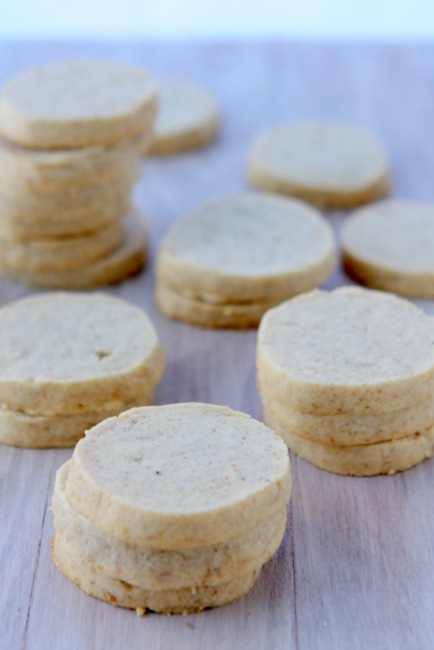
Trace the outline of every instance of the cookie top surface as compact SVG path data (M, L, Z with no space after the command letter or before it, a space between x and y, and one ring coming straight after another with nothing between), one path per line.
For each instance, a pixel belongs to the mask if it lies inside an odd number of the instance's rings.
M431 373L434 368L434 321L409 302L390 294L349 287L345 287L331 292L313 291L288 301L271 310L264 317L259 329L258 346L272 365L297 383L317 385L352 386L365 390L367 385L381 384L413 379L420 374Z
M158 82L159 102L159 112L154 127L154 131L156 139L180 134L205 125L218 119L218 107L213 97L204 89L192 83L178 80L167 79Z
M394 200L377 204L357 211L345 223L342 233L342 243L344 251L356 258L382 268L410 274L434 274L434 204L426 204L413 201Z
M183 546L189 537L194 546L235 535L238 527L245 530L253 526L258 517L264 520L273 514L277 498L280 506L288 500L289 460L286 446L270 429L246 415L221 406L194 403L132 409L91 429L75 449L68 479L67 495L73 505L86 516L96 519L102 528L116 529L116 535L164 546Z
M221 198L203 205L191 214L181 219L172 226L165 238L160 251L165 263L176 262L181 271L182 266L197 269L198 273L210 273L230 277L260 278L295 272L315 264L333 254L334 246L330 227L317 211L301 201L257 193L247 193Z
M146 71L113 62L81 59L68 61L32 68L15 77L5 84L0 94L0 131L7 138L25 146L47 148L75 147L114 142L139 134L147 125L142 126L134 123L135 119L143 119L143 110L151 110L156 100L156 87ZM105 129L114 128L115 134L103 133L99 130L103 125Z
M291 125L273 127L259 135L253 145L251 156L251 164L264 168L268 173L292 182L297 185L315 190L354 191L369 185L387 173L388 166L386 154L382 146L371 134L353 126L328 122L302 122Z

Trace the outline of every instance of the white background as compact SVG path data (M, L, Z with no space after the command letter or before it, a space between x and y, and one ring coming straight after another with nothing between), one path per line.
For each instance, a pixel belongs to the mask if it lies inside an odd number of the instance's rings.
M223 39L280 38L334 40L378 40L383 41L410 40L427 41L434 38L434 0L47 0L0 0L0 39L7 39L117 39Z

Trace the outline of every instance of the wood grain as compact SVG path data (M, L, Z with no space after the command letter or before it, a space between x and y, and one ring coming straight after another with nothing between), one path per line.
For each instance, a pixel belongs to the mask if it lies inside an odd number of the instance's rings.
M429 461L399 476L358 479L333 476L293 457L294 489L284 543L248 595L234 604L195 616L169 618L151 614L139 620L133 612L117 609L87 596L55 570L49 555L53 526L49 508L55 471L71 454L71 450L33 451L0 446L0 649L104 650L130 648L203 650L218 649L384 650L431 650L434 646L434 461ZM9 44L0 45L0 82L28 65L80 55L110 58L145 66L156 75L181 76L206 85L217 97L223 110L224 128L220 141L206 150L171 158L146 161L135 199L147 216L152 233L153 253L169 224L205 199L245 188L246 157L253 136L264 126L314 116L355 122L373 131L383 140L391 156L396 196L434 201L434 124L433 117L434 47L279 44L174 45L132 43L95 45ZM168 369L156 395L158 403L198 400L226 404L261 418L261 407L255 385L255 332L208 331L164 319L154 307L152 265L144 275L109 291L139 305L148 312L161 337L168 357ZM0 281L0 304L5 304L27 293L20 287ZM349 282L339 270L325 285L330 288ZM338 232L345 215L336 213L329 216ZM434 314L434 302L418 302L429 313Z

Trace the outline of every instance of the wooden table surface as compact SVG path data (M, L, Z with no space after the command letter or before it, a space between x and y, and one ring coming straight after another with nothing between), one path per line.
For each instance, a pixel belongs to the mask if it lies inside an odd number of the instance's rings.
M51 563L50 549L53 527L50 505L55 471L71 454L71 450L24 450L0 446L0 649L88 650L143 649L155 650L260 649L340 650L375 649L432 650L434 646L434 459L394 477L349 478L332 475L292 456L294 486L284 542L248 595L233 604L197 615L167 617L151 614L139 619L134 612L118 609L89 597L60 574ZM184 77L205 84L218 98L225 122L221 139L207 150L165 159L146 161L136 197L150 224L153 254L150 266L142 276L109 291L145 308L155 325L167 353L167 371L157 391L157 403L199 401L226 404L261 419L261 406L255 384L255 332L209 331L170 321L159 314L153 303L152 263L157 245L170 223L206 199L246 188L245 167L249 144L257 131L272 124L316 117L354 122L370 129L383 140L391 156L395 196L434 200L434 46L357 46L269 44L189 45L164 44L32 45L4 44L0 46L0 82L29 65L79 55L112 58L148 67L155 75ZM25 289L0 281L0 305L25 295ZM349 282L339 270L325 286L329 288ZM329 215L338 230L345 214ZM434 313L434 303L419 303L429 312Z

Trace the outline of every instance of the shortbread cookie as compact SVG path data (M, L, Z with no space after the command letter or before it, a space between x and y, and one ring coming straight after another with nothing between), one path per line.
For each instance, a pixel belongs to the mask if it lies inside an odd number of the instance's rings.
M156 266L157 281L189 298L220 303L278 302L297 293L311 289L327 279L335 265L335 251L331 229L319 213L309 206L296 200L255 193L247 193L221 198L205 204L173 225L164 239L158 254Z
M69 461L58 470L54 489L52 507L56 532L82 560L104 576L125 581L133 585L149 589L172 589L205 584L210 585L220 583L246 573L269 560L281 543L286 523L286 507L282 509L258 526L241 535L220 544L181 550L164 550L126 542L104 532L90 520L84 517L70 505L65 495L65 487L68 471Z
M293 432L298 436L330 444L343 445L364 445L403 438L417 431L425 430L434 424L434 400L430 398L421 403L411 407L383 413L366 413L353 415L349 413L337 415L315 415L299 412L275 398L273 391L261 385L259 388L264 407L277 423Z
M112 181L125 173L126 169L134 168L138 163L137 157L139 152L143 152L149 148L150 136L142 137L120 143L112 147L95 146L71 150L49 151L26 149L12 143L0 137L0 186L13 188L43 195L61 191L67 188L73 188L78 191L90 185Z
M432 456L434 445L434 427L432 426L427 429L393 441L387 441L364 445L343 446L314 441L295 435L293 431L286 428L277 423L269 413L265 412L264 419L267 424L280 434L290 449L302 458L321 468L337 474L360 476L369 476L381 474L392 474L409 469Z
M83 562L80 556L74 556L68 544L56 535L53 550L53 561L61 572L84 591L90 595L105 601L113 605L137 610L144 613L147 609L155 612L167 614L185 614L199 612L206 608L220 606L238 599L251 588L259 574L260 567L250 572L223 583L210 586L206 585L176 589L149 590L134 586L124 581L106 577L96 571L90 566Z
M389 294L350 287L345 287L331 292L313 291L288 301L267 312L260 325L258 336L257 361L258 381L276 396L277 400L300 412L321 415L379 413L412 407L432 397L434 393L434 344L432 319L409 302Z
M419 203L414 201L393 200L365 208L354 213L344 225L342 236L344 267L349 275L364 285L405 295L423 298L434 298L434 204Z
M0 268L28 272L61 272L78 270L110 254L121 244L123 237L123 222L116 222L89 235L80 237L67 237L59 239L42 239L24 242L11 241L0 238Z
M41 415L69 415L101 409L112 400L126 401L146 392L160 380L164 369L164 355L157 335L146 315L141 309L122 300L100 293L87 294L58 292L23 299L0 309L0 405L6 409Z
M302 122L286 126L274 127L262 133L254 142L249 161L249 176L251 184L258 189L295 196L323 208L345 208L355 206L379 199L388 193L390 184L388 162L386 154L382 146L372 135L356 127L328 122Z
M154 126L154 138L148 153L152 155L165 155L202 147L216 138L219 130L219 110L213 97L204 89L189 82L174 80L164 80L158 82L159 110Z
M183 549L223 542L259 525L282 509L289 499L291 487L290 467L286 447L276 435L266 427L248 416L225 407L193 403L133 409L94 427L75 448L66 483L66 497L72 506L102 529L126 541L168 549Z
M157 88L146 71L113 62L85 59L46 65L30 69L12 79L4 85L0 95L0 133L7 139L25 147L45 149L79 148L94 145L113 145L140 135L151 127L157 111Z
M11 220L33 224L39 220L43 221L50 220L69 220L80 217L84 218L90 213L97 211L103 211L115 201L125 200L130 194L137 177L137 167L129 170L124 176L97 186L90 186L77 193L57 192L41 196L4 188L0 189L0 220L4 216Z
M48 448L73 447L84 435L86 430L94 426L106 418L111 417L131 408L139 406L150 405L154 403L154 390L150 389L147 393L126 401L113 400L100 410L86 412L70 415L57 415L53 416L33 415L24 412L12 411L0 408L0 442L13 446L29 448Z
M8 213L0 213L0 238L12 241L26 242L44 239L56 239L68 237L90 236L102 228L113 226L116 222L120 222L131 210L131 200L129 195L108 202L104 205L100 205L92 209L70 214L67 219L64 215L55 212L49 213L36 217L23 214L20 220Z
M161 282L156 285L155 297L157 305L163 314L169 318L180 320L193 325L204 327L241 329L254 328L258 326L263 315L267 310L275 306L276 302L264 303L226 304L210 303L200 300L185 297L181 294L166 287Z
M148 238L146 226L142 216L137 211L133 211L126 219L122 244L111 254L79 270L60 273L44 272L21 272L8 270L0 266L0 273L7 278L27 286L49 289L81 289L116 284L124 281L140 273L146 264L148 247Z

